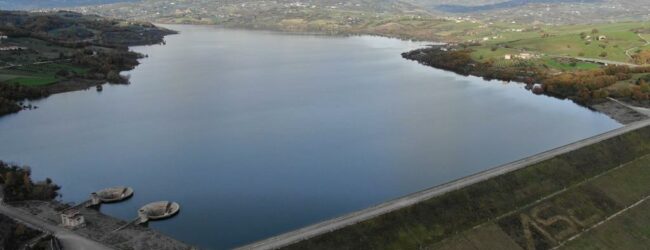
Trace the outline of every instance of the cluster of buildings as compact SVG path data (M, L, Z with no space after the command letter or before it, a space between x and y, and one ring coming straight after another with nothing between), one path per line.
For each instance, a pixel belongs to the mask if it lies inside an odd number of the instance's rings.
M538 58L539 58L539 55L531 53L523 52L524 53L516 54L508 54L504 55L504 59L507 60L512 60L516 59L527 60Z
M26 47L14 46L4 46L0 45L0 51L17 51L24 50L28 49Z
M12 51L25 50L28 48L24 47L14 46L4 45L3 42L4 40L8 39L8 37L5 33L1 32L0 33L0 51Z
M598 35L600 36L593 37L589 35L588 35L584 37L584 40L588 41L589 42L590 42L595 39L595 40L599 41L603 41L607 40L607 36L603 35Z

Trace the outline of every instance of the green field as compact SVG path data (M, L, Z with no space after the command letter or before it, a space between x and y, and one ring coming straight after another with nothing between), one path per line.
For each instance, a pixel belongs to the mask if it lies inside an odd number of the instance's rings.
M584 234L575 240L565 245L564 249L646 249L650 244L650 212L650 201L646 201L631 209L625 213Z
M488 249L546 249L559 246L566 249L611 249L617 246L626 246L620 249L644 249L640 246L647 246L650 241L650 217L641 212L645 208L650 208L650 202L645 202L639 207L627 211L611 222L596 226L599 222L604 221L612 215L649 196L650 188L650 154L597 177L575 185L561 192L514 211L503 217L462 233L440 243L432 248L439 249L486 249L482 239L491 239L490 243L494 246ZM640 219L634 224L626 221ZM578 235L585 230L590 230L586 234Z
M63 78L56 75L60 70L65 70L79 74L84 74L89 70L85 68L64 63L50 63L46 64L29 65L0 70L0 83L18 84L26 86L42 86L55 83L63 79Z
M40 86L49 85L55 83L59 81L60 80L53 76L46 76L38 77L40 76L29 77L25 77L19 76L3 82L10 84L17 84L25 86Z
M560 245L575 235L650 194L650 126L582 148L501 176L490 179L375 218L292 245L286 249L507 249L545 249ZM642 224L640 229L631 232L644 237L650 237L647 224Z
M565 56L591 58L622 62L630 62L631 58L625 52L629 50L631 55L642 49L647 49L647 42L641 38L650 37L650 34L636 33L635 30L640 29L647 33L650 23L644 22L624 22L611 24L575 25L553 26L521 26L502 24L495 24L478 32L473 32L471 36L466 36L462 38L476 40L480 42L482 46L474 47L473 57L479 58L483 61L491 59L498 61L503 60L503 56L508 53L513 54L524 52L534 53L543 57ZM594 69L596 64L583 64L573 68L566 65L559 65L551 60L541 60L540 63L559 70L586 69ZM598 36L605 36L605 40L598 40ZM488 51L493 48L499 48L495 51ZM487 42L481 38L488 38Z

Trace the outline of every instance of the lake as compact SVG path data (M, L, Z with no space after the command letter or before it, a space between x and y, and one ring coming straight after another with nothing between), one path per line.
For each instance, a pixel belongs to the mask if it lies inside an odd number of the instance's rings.
M168 26L182 33L167 37L167 45L133 47L135 51L148 55L135 70L123 73L131 76L131 85L107 85L102 93L91 90L60 94L34 102L40 108L0 118L0 160L30 165L37 180L49 177L62 186L63 201L84 201L91 192L110 186L124 185L134 187L135 196L126 202L101 206L103 212L127 220L134 218L140 205L159 200L172 200L181 203L181 214L170 220L149 223L151 227L191 244L210 249L231 248L354 211L620 127L616 121L568 101L532 94L521 85L461 76L402 59L400 54L426 44L372 36L334 37L223 29L209 26Z

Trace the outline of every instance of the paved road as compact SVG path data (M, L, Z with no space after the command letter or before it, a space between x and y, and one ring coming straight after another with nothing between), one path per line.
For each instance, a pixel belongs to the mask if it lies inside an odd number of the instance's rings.
M581 61L594 63L611 65L628 66L633 68L635 67L639 67L642 65L638 65L630 63L601 59L591 58L580 57L564 56L554 56L557 57L562 58L573 59Z
M45 61L33 62L35 63L22 64L12 65L0 67L0 69L7 69L17 67L19 67L31 65L37 65L54 63L59 62L67 61L71 61L71 59L59 59L55 60Z
M629 49L625 51L625 53L628 57L628 58L632 59L632 55L631 51L633 50L640 49L642 47L644 47L650 45L650 41L649 41L642 36L641 34L637 34L637 35L641 40L645 41L645 44L641 46L637 47L634 47Z
M391 201L337 218L316 224L251 244L238 248L239 249L275 249L295 243L299 241L323 234L351 225L370 219L377 216L415 204L446 193L455 190L522 168L583 147L650 125L650 119L634 123L621 128L545 152L520 160L475 174L467 177L422 191Z
M100 243L81 236L69 230L46 222L30 214L28 214L16 208L11 207L5 204L0 204L0 213L1 213L14 219L30 226L36 228L52 233L60 242L64 249L69 250L108 250L113 249Z

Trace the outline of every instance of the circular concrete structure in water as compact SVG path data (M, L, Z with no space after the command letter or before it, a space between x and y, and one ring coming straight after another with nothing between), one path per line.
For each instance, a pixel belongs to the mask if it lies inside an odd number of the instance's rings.
M129 198L134 195L133 194L134 192L132 188L119 186L120 187L115 187L103 189L97 192L93 193L93 197L94 196L99 199L102 203L112 203L121 201L125 200Z
M141 221L156 220L160 220L169 218L175 215L179 212L180 208L179 204L175 202L165 201L160 201L156 202L150 203L141 208L138 212L139 218L140 216Z

